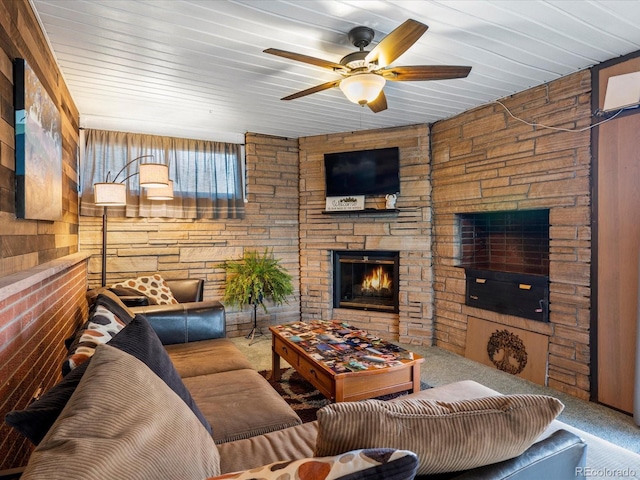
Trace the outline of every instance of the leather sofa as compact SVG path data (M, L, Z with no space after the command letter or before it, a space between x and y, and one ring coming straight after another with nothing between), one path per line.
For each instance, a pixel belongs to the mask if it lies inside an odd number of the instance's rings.
M225 339L224 308L218 309L219 302L203 302L208 306L200 309L192 301L178 306L162 306L154 305L130 308L135 312L144 314L158 334L185 384L211 424L220 455L221 473L251 469L278 461L313 457L318 429L317 422L302 424L288 417L282 405L274 399L260 399L266 387L271 388L261 376L247 378L246 370L251 368L246 359L233 343ZM447 479L540 479L553 473L552 478L575 478L576 468L585 466L586 444L579 436L558 427L532 446L523 455L505 462L467 471L420 478ZM463 382L415 393L411 396L451 401L500 394L474 382ZM199 287L180 282L169 284L175 297L174 289L190 290L190 294L179 298L190 300ZM243 428L239 424L252 424L251 428ZM290 426L280 429L290 420Z
M226 333L224 309L217 301L207 307L157 310L153 308L142 310L153 327L166 339L165 348L174 366L202 412L211 425L215 442L220 456L220 469L222 474L242 470L246 470L279 461L313 457L318 433L318 422L302 423L294 411L276 394L267 381L254 370L248 360L232 342L224 338ZM441 479L508 479L517 480L547 478L557 479L584 477L587 448L584 438L609 452L606 456L616 455L616 447L555 420L531 447L518 457L502 462L466 471L418 478ZM414 393L410 397L451 401L491 396L500 394L473 381L463 381ZM145 405L130 405L131 409Z
M219 340L206 340L198 342L167 345L167 350L192 395L211 423L221 460L221 473L247 470L278 461L313 457L318 427L317 422L296 425L244 438L236 432L234 415L241 417L251 410L237 407L235 393L240 390L251 396L253 405L259 404L259 418L272 417L277 413L249 393L252 387L244 382L238 382L238 373L248 366L242 353L232 343L215 336ZM579 436L564 430L558 421L556 428L518 457L501 463L467 471L419 478L440 479L511 479L516 480L548 478L575 478L576 467L585 467L586 444ZM410 395L412 397L450 401L500 394L475 382L459 382L455 384L430 389ZM232 390L225 393L232 396L224 399L224 403L235 407L218 409L216 403L201 390L204 383L215 380L218 390L231 386ZM219 329L199 323L188 326L192 333L200 338L215 334ZM229 378L230 384L221 383L214 376L224 370ZM177 324L165 322L161 331L167 338L172 325L179 331ZM159 324L152 315L148 317L154 327ZM205 372L215 375L208 378L200 376ZM222 428L226 433L223 437L219 436ZM225 417L223 426L219 414Z

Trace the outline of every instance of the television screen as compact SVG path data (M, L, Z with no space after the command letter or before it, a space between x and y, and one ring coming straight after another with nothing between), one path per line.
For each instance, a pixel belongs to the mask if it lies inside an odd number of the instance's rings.
M325 164L326 196L367 195L381 195L399 193L400 188L399 169L399 147L325 154L324 158Z

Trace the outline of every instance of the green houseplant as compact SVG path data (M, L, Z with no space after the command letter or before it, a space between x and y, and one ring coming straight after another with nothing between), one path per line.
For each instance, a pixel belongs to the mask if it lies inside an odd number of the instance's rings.
M265 249L263 254L251 250L245 251L242 259L236 260L229 260L217 265L226 271L227 275L225 291L223 301L226 305L243 307L247 305L253 305L253 327L247 338L255 336L257 329L257 309L260 305L266 314L268 311L264 301L269 299L276 305L280 305L286 302L287 296L293 294L292 277L280 264L280 260L275 258L269 249Z

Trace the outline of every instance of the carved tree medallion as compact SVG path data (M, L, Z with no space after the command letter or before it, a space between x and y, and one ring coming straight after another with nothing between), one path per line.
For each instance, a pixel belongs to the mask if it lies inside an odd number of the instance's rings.
M487 352L491 361L498 369L514 375L521 373L526 366L528 357L524 342L516 335L506 330L496 330L491 336L487 344Z

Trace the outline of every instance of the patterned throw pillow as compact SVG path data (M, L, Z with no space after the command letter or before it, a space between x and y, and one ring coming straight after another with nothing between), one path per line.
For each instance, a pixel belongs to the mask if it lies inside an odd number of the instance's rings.
M111 286L111 288L118 287L122 287L134 290L150 299L150 303L160 305L178 304L179 303L174 297L170 289L162 276L158 274L156 274L149 276L142 276L134 279L130 279L123 282L117 283Z
M63 363L62 368L63 377L82 363L88 360L94 353L97 346L108 342L129 323L133 318L125 307L121 307L118 301L105 294L100 294L91 309L88 320L77 332L74 339L69 348L69 355Z
M382 446L413 451L419 456L418 476L465 470L503 461L520 455L528 448L564 408L563 404L553 397L541 395L504 395L452 402L418 399L408 399L395 402L387 402L376 400L336 403L324 407L317 412L318 433L315 456L332 455L359 448L370 448Z
M276 480L290 479L307 480L345 480L349 479L370 480L378 479L393 480L405 480L414 479L419 461L413 452L402 450L386 449L382 448L350 451L336 456L317 458L307 458L293 461L279 462L242 472L231 473L208 479L213 480L229 479L246 480L254 479L265 480L271 479Z

